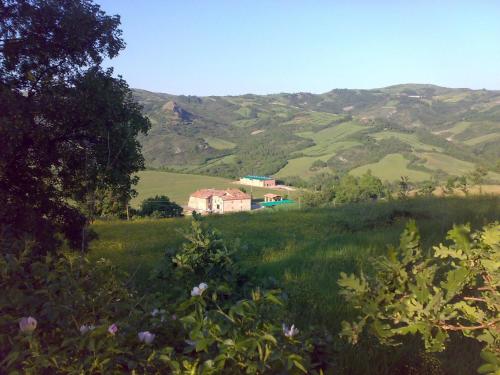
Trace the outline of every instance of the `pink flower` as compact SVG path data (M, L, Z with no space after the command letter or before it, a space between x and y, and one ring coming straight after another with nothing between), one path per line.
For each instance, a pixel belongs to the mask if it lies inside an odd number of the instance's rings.
M31 317L24 317L20 319L19 323L20 331L24 333L31 333L35 330L37 326L37 322L36 319L30 316Z
M171 317L171 319L175 321L176 319L177 321L177 317L176 314L173 314Z
M139 332L138 335L139 341L143 342L148 345L152 343L155 338L156 335L151 333L148 331L142 331L144 332Z
M113 323L113 324L108 327L108 331L111 335L115 335L118 330L118 329L117 325Z

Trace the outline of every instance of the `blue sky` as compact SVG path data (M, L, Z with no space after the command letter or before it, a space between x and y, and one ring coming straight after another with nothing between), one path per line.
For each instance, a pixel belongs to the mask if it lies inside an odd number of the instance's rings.
M177 0L96 0L108 14L121 14L123 35L128 47L109 64L130 83L131 87L175 94L208 95L234 95L248 93L306 92L320 93L336 88L373 88L402 83L429 83L452 87L500 89L500 0L371 1L353 0L349 1L239 0Z

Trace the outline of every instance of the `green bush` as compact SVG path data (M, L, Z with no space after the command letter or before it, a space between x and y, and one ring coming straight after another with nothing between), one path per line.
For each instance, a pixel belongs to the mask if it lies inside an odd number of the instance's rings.
M173 302L154 294L140 296L117 277L117 271L106 260L91 263L82 256L73 254L61 254L30 259L29 247L20 255L4 253L0 258L0 329L0 373L102 374L119 373L225 374L244 373L254 374L273 373L306 373L309 366L307 345L298 340L298 331L292 327L282 327L284 312L282 303L275 292L255 290L249 299L229 300L223 297L227 294L226 287L204 282L186 289L181 300Z
M399 344L405 335L419 335L424 340L426 351L435 352L444 350L451 332L460 333L483 344L484 349L481 355L486 363L479 369L479 373L500 374L500 332L498 328L500 321L500 224L496 223L484 227L482 231L472 233L469 225L455 226L448 233L447 238L452 244L435 246L430 254L421 249L420 236L414 222L410 222L402 234L399 249L390 248L388 256L376 259L374 263L377 271L375 277L359 276L342 274L338 284L343 288L342 294L360 313L358 321L342 323L342 335L355 344L364 330L372 333L384 344Z
M141 216L149 216L155 218L166 218L177 217L182 216L183 208L174 202L170 201L170 198L164 195L146 199L141 203L141 207L139 212Z

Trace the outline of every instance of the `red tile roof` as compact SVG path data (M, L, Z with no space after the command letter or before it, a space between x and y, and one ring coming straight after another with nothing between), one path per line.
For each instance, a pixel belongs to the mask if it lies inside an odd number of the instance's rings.
M222 198L224 200L234 200L251 199L251 196L237 189L218 190L216 189L201 189L191 194L191 197L207 199L213 196L217 196Z

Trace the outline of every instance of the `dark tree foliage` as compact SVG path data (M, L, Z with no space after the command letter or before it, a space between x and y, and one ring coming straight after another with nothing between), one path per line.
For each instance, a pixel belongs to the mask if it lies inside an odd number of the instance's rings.
M183 211L182 207L177 204L169 199L169 197L163 195L161 196L157 196L147 199L142 202L140 211L140 215L145 216L153 216L161 218L166 218L177 217L181 216Z
M13 237L30 237L37 242L34 252L42 253L57 244L57 233L62 233L72 247L84 246L86 218L75 206L74 202L85 207L85 213L92 215L99 191L111 191L125 201L131 197L134 179L130 175L143 167L143 161L136 137L139 133L147 133L149 121L141 115L140 108L133 100L126 82L120 78L112 78L112 70L103 70L100 66L104 58L114 58L123 47L119 16L108 16L90 0L1 0L0 5L0 155L0 226Z

